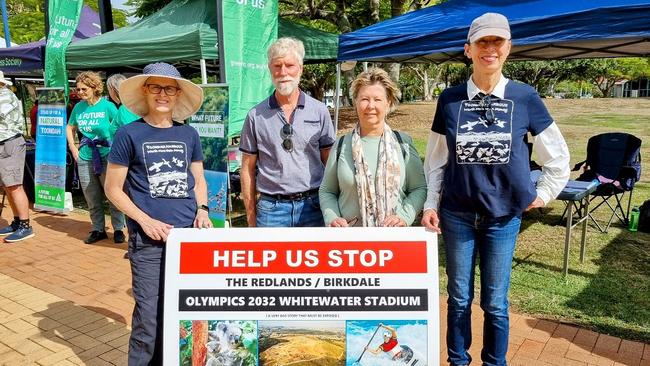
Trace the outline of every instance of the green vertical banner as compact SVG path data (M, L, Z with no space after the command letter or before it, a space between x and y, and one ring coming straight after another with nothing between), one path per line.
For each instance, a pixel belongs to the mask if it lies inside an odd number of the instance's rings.
M64 87L67 96L68 86L65 59L65 52L69 43L71 40L78 24L83 3L83 0L49 0L49 32L46 45L45 68L45 87Z
M229 93L228 86L221 84L200 85L204 91L204 101L198 112L189 118L189 124L197 130L202 145L204 172L208 188L208 199L209 215L214 227L225 227L228 192L228 142L227 138L229 118L228 107Z
M62 87L54 88L37 88L38 104L38 121L37 130L38 141L36 145L35 160L35 209L57 212L65 212L66 145L66 105L64 91Z
M276 0L222 0L224 55L218 55L224 58L227 84L230 92L229 117L230 119L228 137L240 135L245 116L251 108L269 96L273 89L270 75L268 70L266 53L269 46L277 38L278 16L278 4Z

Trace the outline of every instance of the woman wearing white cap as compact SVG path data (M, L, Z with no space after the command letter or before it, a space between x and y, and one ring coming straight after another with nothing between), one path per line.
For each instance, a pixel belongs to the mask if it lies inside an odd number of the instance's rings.
M143 74L126 79L120 86L119 95L127 108L142 118L120 128L116 133L110 154L106 182L106 193L110 200L128 216L129 241L129 257L131 264L133 294L136 302L133 314L131 338L129 344L129 365L160 365L162 353L162 293L164 245L171 228L194 227L212 227L208 216L207 195L207 186L203 173L203 157L198 133L191 126L180 123L197 111L201 105L203 98L202 88L183 78L173 66L165 63L156 63L145 66Z
M473 74L466 83L444 90L439 99L429 139L425 161L425 173L428 179L428 191L422 222L427 228L443 235L448 279L447 345L449 362L453 365L469 365L472 359L468 351L471 344L471 308L474 292L474 270L477 252L480 258L481 306L484 312L483 343L481 358L483 365L505 365L509 334L508 299L512 258L523 212L532 208L544 206L561 192L569 177L569 152L561 133L535 90L528 85L506 79L501 71L511 49L511 36L508 21L502 14L486 13L472 21L464 48L466 56L472 60ZM534 147L543 167L542 175L536 186L530 181L529 152L524 139L529 132L535 137Z

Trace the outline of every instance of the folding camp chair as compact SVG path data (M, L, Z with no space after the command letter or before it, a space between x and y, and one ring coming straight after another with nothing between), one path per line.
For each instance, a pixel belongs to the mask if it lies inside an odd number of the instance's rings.
M584 172L576 179L580 181L592 181L596 180L600 183L598 187L592 194L602 200L590 210L589 216L601 232L607 232L615 216L624 225L628 224L630 207L634 185L640 179L641 171L641 156L640 149L642 141L635 136L625 133L605 133L591 137L588 141L586 160L575 165L572 171L577 171L585 163ZM612 212L606 226L602 227L592 213L602 206L608 207ZM628 195L627 208L623 210L623 205L626 193Z

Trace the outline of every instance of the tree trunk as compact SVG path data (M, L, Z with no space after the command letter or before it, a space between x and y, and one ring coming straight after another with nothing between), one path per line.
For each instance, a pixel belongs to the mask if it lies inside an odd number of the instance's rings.
M192 321L192 366L204 366L206 362L207 354L207 350L206 345L208 342L208 326L207 321Z
M399 81L401 64L399 63L390 63L388 67L388 71L389 75L394 82L398 85L399 85Z
M380 20L379 11L380 5L380 1L378 0L370 0L369 4L370 10L370 16L372 23L378 23Z
M423 78L423 99L426 101L432 100L430 84L429 83L428 71L425 68Z

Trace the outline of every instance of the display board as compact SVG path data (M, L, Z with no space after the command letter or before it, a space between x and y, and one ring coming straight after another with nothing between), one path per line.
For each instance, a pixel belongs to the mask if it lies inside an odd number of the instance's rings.
M334 365L437 365L439 352L439 309L437 235L419 228L231 228L227 229L173 229L166 243L164 360L167 365L274 365L305 364Z

